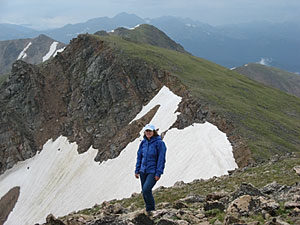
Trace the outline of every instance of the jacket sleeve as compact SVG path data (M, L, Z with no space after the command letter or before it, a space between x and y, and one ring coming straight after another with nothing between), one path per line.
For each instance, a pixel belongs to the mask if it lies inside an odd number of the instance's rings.
M155 176L156 176L160 177L163 173L165 165L166 159L166 146L164 142L162 141L161 140L158 144L158 157L156 171Z
M140 166L141 168L142 156L142 152L141 148L142 150L142 145L143 141L142 141L139 146L139 148L137 154L137 159L136 163L135 174L139 174Z

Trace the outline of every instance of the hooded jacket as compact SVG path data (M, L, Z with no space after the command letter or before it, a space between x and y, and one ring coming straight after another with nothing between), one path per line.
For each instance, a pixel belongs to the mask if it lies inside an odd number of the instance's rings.
M145 136L142 142L140 144L137 154L137 160L136 165L135 174L139 174L140 172L145 173L152 173L156 176L160 177L164 170L166 159L165 160L166 152L166 147L160 136L152 136L149 141Z

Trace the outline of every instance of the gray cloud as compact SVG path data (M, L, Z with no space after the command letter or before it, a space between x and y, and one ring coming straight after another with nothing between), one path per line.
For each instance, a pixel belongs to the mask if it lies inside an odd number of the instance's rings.
M214 25L230 23L234 23L247 22L255 20L265 20L277 22L281 21L290 20L300 21L300 0L242 0L191 0L187 1L177 0L84 0L86 1L78 0L47 0L43 1L37 0L0 0L0 23L7 22L21 24L32 24L35 28L55 27L62 26L68 23L73 23L82 22L92 18L106 16L112 17L121 12L133 13L143 18L148 17L153 18L165 15L183 17L187 17Z

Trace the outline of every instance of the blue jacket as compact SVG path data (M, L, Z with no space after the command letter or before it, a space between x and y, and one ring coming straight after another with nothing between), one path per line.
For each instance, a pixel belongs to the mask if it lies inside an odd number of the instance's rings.
M136 165L135 174L139 174L140 172L145 173L152 173L156 176L160 177L164 170L166 159L165 160L166 151L166 147L160 136L152 136L149 141L145 136L142 142L140 144L137 154L137 160Z

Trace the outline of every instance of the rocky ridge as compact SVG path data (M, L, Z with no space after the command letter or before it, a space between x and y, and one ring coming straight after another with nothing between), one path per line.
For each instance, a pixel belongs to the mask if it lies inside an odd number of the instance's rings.
M94 225L112 224L137 225L151 224L164 225L178 225L199 224L204 225L213 224L217 225L220 224L227 225L231 224L240 225L257 225L262 224L275 225L300 224L300 183L291 180L300 175L296 165L299 164L299 155L290 155L283 157L274 157L271 161L232 171L231 175L207 180L196 180L189 184L178 182L172 188L165 188L161 187L154 191L155 198L160 200L152 216L146 216L142 208L142 204L137 204L137 199L143 198L138 194L134 194L131 199L116 201L104 202L100 205L96 205L92 208L74 212L61 218L56 218L52 215L48 216L44 225L52 225L56 224L67 225L81 225L85 224ZM262 175L258 174L259 180L262 176L266 179L274 179L272 183L262 182L258 187L247 182L243 182L243 178L251 176L252 172L262 171ZM285 174L289 179L279 181L279 177L273 176L279 173L280 169L286 169ZM226 188L220 186L221 183L238 183L232 191ZM169 194L173 195L184 190L186 194L178 197L171 200ZM195 193L192 187L198 187L201 193ZM201 185L209 185L208 187L205 191ZM270 169L276 172L272 175L269 171ZM289 164L283 168L282 164ZM256 182L254 178L250 178L254 182Z
M15 62L9 80L3 83L0 90L1 119L0 138L1 142L0 149L0 172L2 173L13 166L16 162L30 158L40 149L45 142L51 138L55 139L61 134L78 143L80 152L86 151L91 145L99 151L96 160L101 161L118 156L123 148L138 135L138 131L152 118L154 111L132 124L128 124L140 110L160 89L164 85L168 86L173 92L184 98L179 109L181 113L174 127L183 128L195 122L209 121L216 125L223 131L227 133L233 145L235 157L239 166L247 165L251 159L250 151L239 136L231 132L235 128L230 122L214 113L209 111L207 104L193 98L184 86L170 72L155 67L142 60L124 57L121 50L113 48L106 42L89 35L79 35L78 38L72 40L63 53L59 53L55 58L38 66L21 61Z

